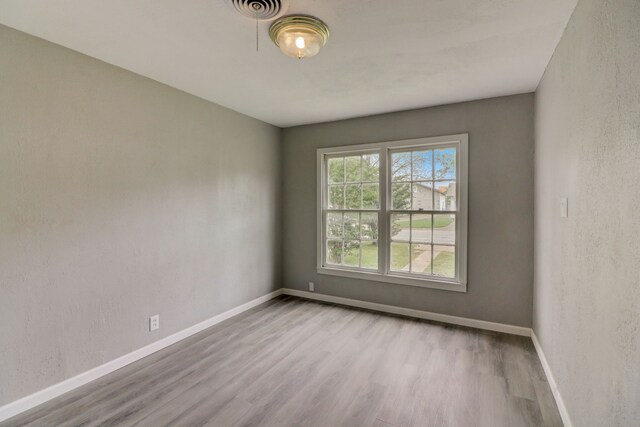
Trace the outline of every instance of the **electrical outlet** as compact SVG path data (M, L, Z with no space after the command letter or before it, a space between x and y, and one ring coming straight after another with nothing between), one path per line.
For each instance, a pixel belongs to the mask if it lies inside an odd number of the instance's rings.
M309 283L308 287L310 292L314 292L315 288L314 282L309 282Z
M159 329L160 325L159 320L159 315L154 315L149 318L149 330L152 331Z

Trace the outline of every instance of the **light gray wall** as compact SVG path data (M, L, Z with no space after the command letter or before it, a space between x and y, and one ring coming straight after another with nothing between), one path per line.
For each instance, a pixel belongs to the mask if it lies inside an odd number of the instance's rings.
M308 282L313 280L319 293L522 326L531 326L532 314L533 253L533 94L525 94L453 105L284 129L284 283L286 287L307 291ZM453 134L469 132L469 233L468 294L321 275L316 274L316 148Z
M87 370L280 287L280 130L274 127L123 70L0 25L0 405ZM148 316L160 313L161 330L148 333Z
M640 0L580 0L536 94L535 218L535 275L534 330L540 341L573 422L577 426L640 426L640 82ZM560 218L560 197L569 198L569 218Z

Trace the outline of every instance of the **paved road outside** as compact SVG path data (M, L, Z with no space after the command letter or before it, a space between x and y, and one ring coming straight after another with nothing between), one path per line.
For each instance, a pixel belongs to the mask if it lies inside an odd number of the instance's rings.
M441 228L435 228L433 231L433 244L455 244L455 226L453 223ZM412 237L412 242L417 243L431 243L432 233L432 229L414 229ZM393 240L398 240L409 241L410 237L410 228L402 228L393 238Z

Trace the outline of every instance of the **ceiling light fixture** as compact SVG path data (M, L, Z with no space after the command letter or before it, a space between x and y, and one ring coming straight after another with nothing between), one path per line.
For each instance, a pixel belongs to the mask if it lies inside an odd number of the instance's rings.
M316 55L319 51L326 43L329 37L329 29L325 23L315 17L303 15L288 15L280 18L273 23L269 30L269 35L273 41L285 55L299 59L312 57Z

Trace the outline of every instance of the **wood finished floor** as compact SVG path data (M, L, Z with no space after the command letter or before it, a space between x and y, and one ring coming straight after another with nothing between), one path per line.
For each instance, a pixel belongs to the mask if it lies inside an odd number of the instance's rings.
M282 296L3 423L0 426L203 426L493 426L561 426L562 422L531 340L527 338L446 325Z

